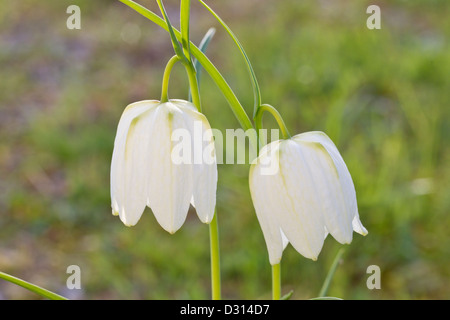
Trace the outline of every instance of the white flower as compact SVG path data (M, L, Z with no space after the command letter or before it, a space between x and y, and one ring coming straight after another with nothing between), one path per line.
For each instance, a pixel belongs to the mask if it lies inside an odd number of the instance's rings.
M360 222L357 206L355 189L349 172L343 160L336 147L326 134L319 132L307 132L293 137L287 140L279 140L271 143L262 148L259 156L251 166L249 181L251 194L257 216L263 232L268 250L270 263L274 265L280 262L284 248L290 242L299 253L308 258L316 260L322 248L325 237L330 233L337 241L343 244L349 244L352 240L353 231L366 235L367 231ZM267 165L277 168L268 173L264 171Z
M113 214L118 215L125 225L132 226L138 222L146 206L151 208L159 224L168 232L174 233L182 226L186 218L190 203L194 204L200 220L204 223L210 223L213 218L216 200L217 176L217 168L214 150L214 143L210 126L205 116L197 111L194 105L186 101L180 100L171 100L165 103L153 100L136 102L128 106L123 113L118 126L114 147L111 166L111 197ZM209 147L209 161L194 162L193 158L199 158L197 154ZM182 147L174 140L173 135L177 130L187 132L189 136L183 135ZM181 160L186 159L186 154L189 161L175 161L174 157L180 150L184 153ZM200 135L195 136L193 131L199 131ZM198 143L199 137L201 141L199 148Z

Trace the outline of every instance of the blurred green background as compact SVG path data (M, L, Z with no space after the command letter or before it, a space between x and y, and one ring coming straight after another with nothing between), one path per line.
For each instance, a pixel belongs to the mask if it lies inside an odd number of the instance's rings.
M52 1L21 0L0 2L0 270L17 276L74 299L208 299L210 295L209 238L207 228L191 211L183 228L172 236L162 230L148 208L135 228L128 228L110 214L109 169L117 123L126 105L141 99L159 99L163 68L173 53L168 35L164 31L119 2L78 0ZM423 1L273 0L207 1L235 31L247 51L259 79L264 102L277 106L293 134L317 129L326 132L338 146L354 178L361 219L369 231L367 238L355 234L337 270L328 294L348 299L450 299L449 187L450 181L449 115L450 99L450 3L446 0ZM248 187L248 165L220 165L218 193L223 293L224 299L265 299L271 297L270 270L265 244L252 205ZM250 114L253 102L250 82L242 58L229 37L203 7L193 0L191 37L197 44L208 28L214 26L218 30L207 55L222 72ZM293 299L307 299L317 296L329 268L341 245L329 236L317 263L302 257L290 246L285 250L282 263L283 294L294 290ZM204 110L213 128L223 129L239 127L225 100L207 74L203 73L201 88ZM39 297L21 288L0 280L0 299L35 299ZM184 71L178 67L172 76L170 94L171 98L188 98ZM371 3L381 6L382 30L368 30L366 9ZM73 3L81 7L82 30L68 30L66 8ZM68 265L81 266L82 290L67 290ZM377 264L381 269L381 290L368 290L366 268ZM179 1L166 0L166 6L176 27ZM156 1L140 0L141 4L157 11ZM267 115L264 122L269 129L276 125Z

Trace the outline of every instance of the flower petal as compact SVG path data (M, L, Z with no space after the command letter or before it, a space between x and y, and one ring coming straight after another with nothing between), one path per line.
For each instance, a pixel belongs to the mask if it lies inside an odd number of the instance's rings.
M358 233L364 236L366 236L368 233L367 229L363 226L360 220L358 212L357 213L352 222L353 230Z
M146 202L146 163L145 159L146 151L146 144L142 142L149 138L146 134L149 115L159 102L156 101L142 101L130 105L126 108L119 122L114 147L111 166L111 197L113 210L113 214L118 215L124 224L128 226L132 226L136 224L140 218L145 208Z
M210 223L214 216L216 201L217 182L218 178L216 156L214 146L214 139L211 128L209 123L204 115L192 109L188 105L182 108L185 114L185 120L192 138L191 142L192 152L192 157L194 181L193 196L191 203L196 209L197 214L200 220L204 223Z
M151 208L158 222L164 229L170 233L176 232L183 224L186 218L192 196L193 182L192 164L186 163L175 163L172 160L172 152L174 145L171 138L173 130L182 128L186 128L182 112L175 104L169 102L159 105L155 112L152 128L152 138L149 144L148 155L149 161L148 163L150 175L148 179L147 205Z
M350 243L352 239L352 222L357 214L357 204L355 188L349 171L343 159L335 145L327 135L322 132L307 132L296 136L292 139L296 141L311 142L319 143L326 149L334 164L338 176L340 187L340 195L338 195L343 201L345 206L343 211L341 210L333 212L326 212L327 229L333 236L338 241L342 243ZM339 222L339 221L345 224L345 228L340 224L334 224L334 222ZM333 229L332 225L336 226Z
M278 264L281 259L283 250L288 242L285 236L283 236L277 216L277 212L285 210L284 205L283 196L280 192L280 186L273 184L281 180L276 178L274 174L271 175L264 172L264 164L273 163L278 167L278 157L277 152L279 140L265 146L261 151L260 155L251 166L249 176L249 183L252 200L254 205L257 217L264 235L265 240L269 255L269 260L272 265Z
M272 186L272 192L279 194L279 197L283 199L285 210L280 210L277 212L282 230L294 248L305 257L316 260L322 248L324 240L324 223L322 215L322 201L324 197L322 193L316 187L317 171L320 169L309 155L314 154L318 151L308 145L301 145L291 140L287 140L282 142L279 149L280 155L280 173L274 176L278 180L276 184Z

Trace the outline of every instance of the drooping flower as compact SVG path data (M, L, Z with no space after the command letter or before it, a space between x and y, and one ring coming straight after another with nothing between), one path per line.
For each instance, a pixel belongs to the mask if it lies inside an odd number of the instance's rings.
M146 206L151 208L159 224L168 232L174 233L182 226L186 218L190 204L194 205L198 216L203 223L210 223L213 219L216 200L217 170L213 138L208 120L189 102L181 100L173 100L163 103L153 100L135 102L128 106L123 113L118 125L111 165L111 197L113 214L118 215L125 225L132 226L138 222Z
M285 140L277 140L263 147L259 156L251 166L249 181L251 194L256 213L264 235L269 254L270 263L274 265L280 262L284 248L289 242L302 255L311 259L316 260L322 248L326 235L331 234L339 243L348 244L352 241L353 231L364 235L368 233L359 219L355 189L351 176L337 148L328 136L321 132L307 132Z

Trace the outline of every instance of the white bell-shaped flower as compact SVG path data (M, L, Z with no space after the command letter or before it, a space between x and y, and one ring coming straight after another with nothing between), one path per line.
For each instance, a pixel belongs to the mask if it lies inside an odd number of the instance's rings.
M173 100L163 103L154 100L137 102L128 106L123 113L118 125L111 165L111 197L113 214L118 215L125 225L132 226L138 222L146 206L150 207L160 225L170 233L176 232L184 223L191 202L195 207L198 216L203 223L210 223L213 219L216 201L217 175L217 168L213 137L209 123L205 116L197 110L193 104L182 100Z
M339 243L348 244L352 241L353 231L366 235L367 231L360 222L354 185L348 169L336 147L327 135L321 132L308 132L294 136L290 139L275 141L262 148L259 156L251 166L249 181L251 194L256 213L264 235L269 254L269 260L272 265L280 262L284 248L289 242L302 255L311 259L316 260L322 248L324 241L329 232Z

